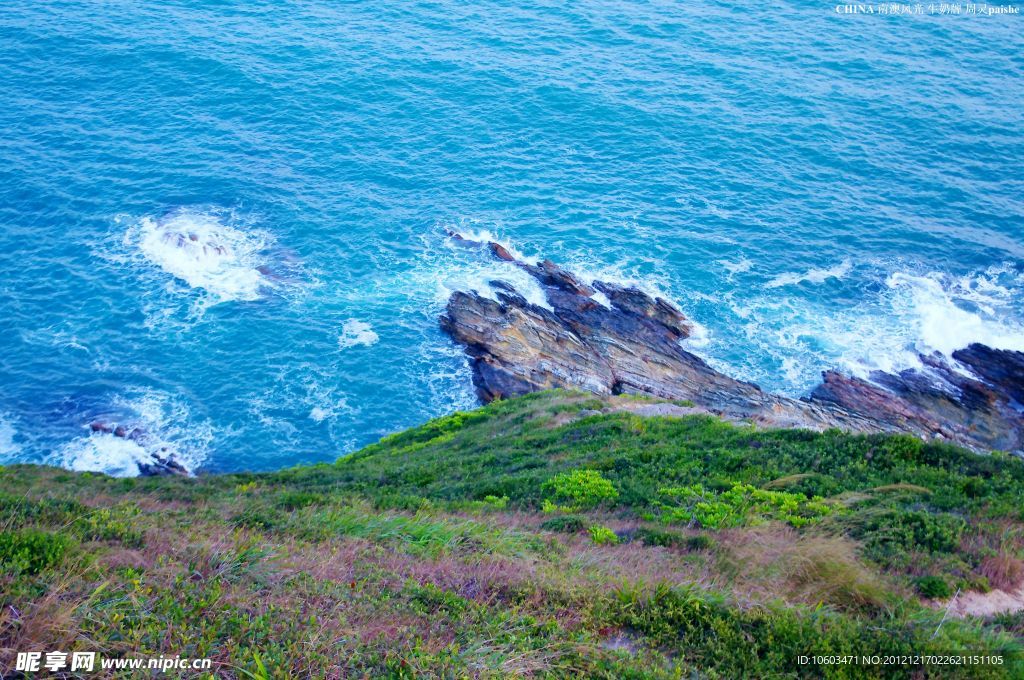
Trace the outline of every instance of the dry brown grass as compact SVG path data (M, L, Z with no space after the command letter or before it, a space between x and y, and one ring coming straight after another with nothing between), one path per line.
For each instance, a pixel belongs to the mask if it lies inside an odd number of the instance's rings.
M777 490L787 488L806 479L817 476L817 473L799 473L778 478L763 485L763 489Z
M993 556L989 556L982 559L979 569L979 573L987 578L991 587L1009 592L1017 590L1024 581L1024 561L1010 554L1004 550Z
M46 592L34 600L6 605L0 613L0 668L12 668L18 651L50 649L68 649L78 636L77 609L90 603L92 591L83 587L82 565L70 565L69 569L52 582Z
M917 485L905 483L899 483L886 485L876 487L870 490L871 493L911 493L915 494L928 495L932 494L931 490L925 487Z
M721 573L733 575L733 588L758 594L767 599L782 594L788 599L810 604L825 603L844 610L865 611L885 608L891 597L891 587L861 562L857 555L855 543L844 537L810 533L800 533L787 526L769 525L721 532L719 560L715 568Z

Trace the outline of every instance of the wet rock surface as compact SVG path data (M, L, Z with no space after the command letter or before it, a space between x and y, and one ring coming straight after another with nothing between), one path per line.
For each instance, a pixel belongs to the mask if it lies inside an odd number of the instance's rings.
M89 424L90 431L96 433L109 434L115 437L128 440L133 442L146 452L149 458L135 461L139 471L139 476L160 476L175 475L186 476L190 474L189 470L176 459L173 453L165 446L146 432L143 428L110 423L102 420L97 420Z
M954 353L952 358L936 355L922 357L922 368L894 375L877 372L866 380L830 371L807 399L794 399L764 392L759 386L724 375L679 344L692 333L692 324L669 302L632 287L597 281L587 284L549 260L533 264L516 259L508 249L496 243L477 243L453 234L461 245L485 249L496 259L530 273L543 288L550 309L530 303L505 281L492 282L496 300L471 290L452 293L440 322L442 329L464 348L470 359L476 391L484 402L551 388L581 389L603 395L632 393L693 402L696 410L773 427L836 428L860 432L907 432L929 439L943 439L978 450L999 449L1020 452L1024 449L1024 354L974 345Z
M875 371L866 380L830 371L825 373L823 383L812 392L811 400L842 406L849 410L866 414L890 429L909 432L928 438L938 437L979 450L1002 450L1024 453L1024 415L1019 397L1024 381L1024 353L994 349L973 343L967 348L954 352L952 359L936 354L920 357L923 368L906 370L896 375Z

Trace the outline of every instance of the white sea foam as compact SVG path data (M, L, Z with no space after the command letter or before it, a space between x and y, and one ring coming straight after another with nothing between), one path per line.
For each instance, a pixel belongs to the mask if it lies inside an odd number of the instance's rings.
M130 432L137 427L143 434L135 439L131 439L100 431L90 432L67 443L57 453L53 462L71 470L100 472L119 477L134 476L139 473L138 463L153 463L155 454L165 458L171 457L190 470L195 470L205 459L213 439L213 428L207 423L193 421L184 402L157 391L145 391L131 397L115 398L111 405L116 421L111 425L120 425Z
M601 305L608 309L611 309L612 305L611 301L606 294L596 289L591 299L597 302Z
M798 363L794 357L783 357L781 363L781 367L784 379L791 384L798 382L801 378L801 372Z
M356 319L349 319L343 324L342 331L338 339L338 345L340 349L345 349L361 345L366 346L371 346L375 344L379 341L379 337L370 324Z
M867 379L875 369L890 373L923 366L919 356L938 351L947 355L976 341L997 348L1024 351L1024 275L1009 266L994 267L984 271L955 276L946 273L917 269L905 264L873 263L858 268L867 278L863 289L877 291L854 306L836 309L824 308L820 301L794 296L765 295L752 301L729 293L725 301L740 322L730 330L740 329L753 349L730 365L712 364L736 375L791 394L802 394L820 382L820 371L834 367ZM719 354L724 349L712 346L711 354Z
M728 273L727 278L731 280L736 274L743 273L751 270L753 266L753 262L744 256L736 261L732 261L723 259L717 261Z
M993 269L957 277L937 272L922 273L898 271L888 275L878 301L862 310L858 309L821 324L827 338L839 351L839 365L855 375L866 376L876 369L891 373L910 368L921 368L920 356L938 351L948 356L972 343L981 343L995 348L1024 351L1024 322L1019 305L1024 298L1024 279L1008 270Z
M259 393L249 394L246 398L250 415L258 422L269 437L285 440L296 435L300 430L296 425L303 417L318 423L325 423L333 427L342 425L340 416L357 412L358 408L350 405L346 395L341 391L334 365L303 362L285 367L278 373L276 383Z
M335 395L329 390L320 390L319 388L310 393L309 398L317 403L312 407L309 413L309 418L318 423L334 419L344 413L351 413L352 410L348 403L347 399Z
M550 310L551 307L541 286L531 275L511 263L496 260L481 247L445 237L439 241L444 245L438 247L437 235L426 235L424 239L425 252L421 265L400 281L395 282L404 287L412 283L414 291L426 291L430 297L429 306L432 313L441 313L451 294L457 291L475 291L486 298L498 300L498 292L490 282L502 281L511 285L530 303ZM479 244L491 242L499 243L520 261L531 262L535 260L525 255L506 239L486 229L468 227L464 224L454 225L440 225L445 232L452 231L459 233L467 240Z
M469 226L464 223L457 226L453 225L445 227L445 231L456 233L462 236L465 241L474 244L485 244L496 243L504 248L516 259L522 261L532 261L515 244L505 237L486 228ZM458 250L462 248L461 242L456 239L450 238L445 240L446 247L452 250Z
M231 216L222 210L182 209L158 219L145 217L133 224L125 236L126 243L135 247L151 263L194 289L200 289L212 296L212 303L236 300L254 300L259 297L261 289L273 285L271 281L259 271L266 265L263 254L268 245L268 235L254 230L244 230L230 224Z
M899 315L908 319L915 331L917 350L935 350L948 354L975 342L983 343L995 348L1024 351L1024 325L1019 318L1014 319L1008 305L1021 300L1024 293L1023 281L1013 281L1006 268L994 268L982 273L959 277L952 277L934 272L923 275L895 273L888 277L886 284L894 293L894 308Z
M417 364L428 367L426 378L426 386L431 395L430 404L438 415L460 410L469 410L478 406L477 397L471 383L467 359L461 348L449 342L425 342L419 347Z
M65 446L62 452L64 468L79 471L101 472L117 477L127 477L139 475L138 463L152 463L152 454L136 442L105 433L94 433L89 436L77 439Z
M701 350L710 345L712 341L712 337L708 328L704 325L698 322L688 318L691 329L689 337L682 341L680 345L689 350Z
M16 442L17 432L14 422L14 418L7 414L0 413L0 463L14 459L18 455L21 450L21 446Z
M848 260L843 260L840 264L827 268L814 268L802 273L788 272L777 276L766 284L766 288L775 288L805 282L819 284L831 278L841 279L852 271L852 263Z

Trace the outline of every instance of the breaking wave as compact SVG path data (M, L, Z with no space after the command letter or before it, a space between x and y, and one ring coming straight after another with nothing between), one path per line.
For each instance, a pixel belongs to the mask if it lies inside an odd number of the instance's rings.
M860 291L858 303L845 308L824 305L813 299L767 294L753 300L727 294L725 302L739 323L730 324L731 332L743 334L751 360L738 351L729 356L722 344L711 347L713 365L771 389L796 395L803 394L821 381L821 371L835 367L859 377L869 377L872 371L896 372L921 366L920 356L938 352L948 355L972 343L982 343L995 348L1024 351L1024 274L1008 264L961 275L903 267L863 267L864 277L848 283Z
M361 345L369 347L375 344L379 341L379 337L370 324L356 319L349 319L343 324L342 331L338 339L338 345L340 349L345 349Z
M21 450L21 446L15 441L17 434L13 418L7 414L0 413L0 462L13 460Z
M155 455L165 458L171 457L191 471L196 470L206 459L213 440L213 430L208 422L194 422L185 403L158 391L146 391L132 398L120 397L113 400L109 412L96 418L112 427L121 426L129 436L119 436L111 432L100 430L92 431L65 444L51 462L71 470L99 472L119 477L135 476L139 474L138 463L152 463Z
M853 264L848 260L843 260L840 264L827 268L814 268L802 273L792 272L784 273L776 277L765 285L769 288L774 288L802 283L804 282L818 284L822 283L829 279L841 279L850 273ZM731 273L739 273L748 269L731 268Z
M192 288L204 291L213 298L210 302L243 301L259 299L262 289L273 287L274 281L267 276L268 262L266 252L271 240L267 234L256 230L240 228L231 212L221 209L182 208L159 218L143 217L130 227L125 236L126 244L135 247L149 262Z

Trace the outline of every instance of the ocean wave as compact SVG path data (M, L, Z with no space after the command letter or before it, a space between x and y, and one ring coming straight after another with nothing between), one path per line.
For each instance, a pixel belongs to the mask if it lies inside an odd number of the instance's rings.
M429 403L431 411L430 418L460 410L470 410L478 406L478 400L471 382L471 376L466 355L461 348L447 341L426 341L418 348L416 364L425 367L425 385L430 396Z
M136 442L107 433L94 433L86 437L74 440L66 445L61 453L61 465L68 469L78 471L100 472L117 477L130 477L139 475L139 464L152 463L152 454Z
M271 388L247 397L249 414L273 437L289 438L298 432L298 427L294 424L304 417L317 423L338 424L339 416L356 413L357 409L350 405L346 395L337 387L337 378L331 367L304 363L284 368Z
M487 229L478 227L467 227L465 223L439 225L438 231L423 236L424 253L417 267L396 284L406 288L411 282L413 290L417 296L424 292L427 296L427 308L435 315L443 311L451 294L457 291L475 291L486 298L498 300L498 291L492 286L492 281L503 281L511 285L530 303L551 310L543 289L533 276L510 263L497 260L486 250L477 246L467 246L465 242L473 241L479 243L496 242L507 248L518 259L531 262L535 259L525 255L506 238ZM459 241L448 236L451 231L462 234L467 241Z
M751 349L742 353L714 342L709 349L712 366L787 394L802 395L821 381L821 370L836 368L866 379L876 370L892 373L923 366L920 357L938 351L948 356L975 341L995 348L1024 351L1024 275L1009 264L959 275L912 267L903 262L895 266L876 263L859 267L857 280L849 282L866 294L860 303L846 307L828 307L827 302L798 297L767 295L751 300L731 293L723 298L734 318L729 335L742 334L742 345Z
M690 335L681 341L680 345L687 350L695 350L699 352L710 345L713 341L713 337L709 328L703 324L688 317L688 322L691 328Z
M349 319L343 324L342 331L338 339L338 345L340 349L345 349L361 345L369 347L375 344L379 341L379 337L370 324L356 319Z
M732 261L724 259L716 261L727 271L727 279L732 280L738 274L747 272L751 270L754 263L744 256L736 261Z
M0 413L0 462L4 462L15 459L21 451L21 447L19 443L15 441L18 435L14 422L14 418L8 414L4 413Z
M935 272L918 275L897 272L887 278L886 284L893 292L893 306L897 314L908 321L915 330L917 350L926 351L936 350L947 354L976 342L1000 349L1024 351L1024 326L1010 306L1024 300L1024 277L1003 266L964 276L952 276Z
M814 268L802 273L796 272L782 273L764 285L768 288L776 288L789 285L793 285L805 282L819 284L831 278L842 279L852 271L852 264L850 260L844 260L837 265L827 268Z
M131 397L117 397L111 401L110 410L99 419L109 419L111 424L123 427L127 432L138 431L138 436L117 436L111 432L90 429L89 433L68 442L60 448L49 462L71 470L100 472L119 477L135 476L139 474L139 463L152 464L155 456L174 459L191 471L195 471L206 459L214 438L213 428L208 422L195 422L184 402L160 391L148 390Z
M130 226L124 237L125 244L137 249L149 264L157 267L193 289L201 290L211 296L211 304L229 301L249 301L258 299L264 289L273 288L276 282L268 276L267 250L271 241L269 235L262 231L240 227L231 212L220 208L182 208L159 218L143 217Z

